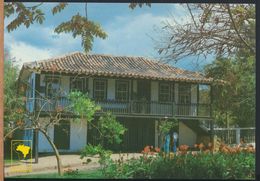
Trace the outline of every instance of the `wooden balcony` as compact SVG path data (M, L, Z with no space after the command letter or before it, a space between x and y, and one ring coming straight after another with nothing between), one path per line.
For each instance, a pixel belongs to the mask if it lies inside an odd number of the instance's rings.
M102 112L107 112L107 111L111 112L115 115L120 116L134 116L165 117L206 117L210 117L211 108L210 104L176 104L173 102L169 102L147 101L134 101L136 100L126 101L107 100L103 101L95 101L97 105L101 106L101 110L96 114L102 114ZM64 97L54 100L50 100L48 101L44 100L36 99L36 111L48 112L49 111L55 111L66 110L70 113L70 109L68 109L70 103L68 99Z

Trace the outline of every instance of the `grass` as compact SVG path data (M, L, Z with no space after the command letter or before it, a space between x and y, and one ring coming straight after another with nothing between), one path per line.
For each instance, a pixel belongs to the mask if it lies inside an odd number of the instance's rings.
M68 174L64 173L64 176L60 176L56 173L49 173L39 174L25 175L21 176L9 177L10 178L63 178L84 179L100 179L105 178L102 175L101 171L97 169L98 170L84 171L79 171L78 174L70 175L66 175Z
M4 164L11 164L11 159L5 159L4 162ZM19 160L12 160L12 164L20 163L19 162Z

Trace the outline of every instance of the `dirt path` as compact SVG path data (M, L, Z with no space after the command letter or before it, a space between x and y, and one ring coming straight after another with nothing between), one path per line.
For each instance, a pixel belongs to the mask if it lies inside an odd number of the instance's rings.
M5 173L5 177L22 175L35 174L49 173L53 173L57 172L57 166L56 157L54 156L46 156L44 157L40 157L38 163L32 163L32 164L24 162L25 163L21 162L19 164L13 165L5 165L4 171ZM85 159L81 160L79 155L61 155L62 164L65 171L66 170L70 169L87 170L91 170L96 169L100 167L100 165L98 162L98 157L87 157L91 159L91 160L92 161L87 164L83 164L87 160ZM111 157L113 160L118 159L122 155L124 160L133 158L133 157L137 158L141 156L141 154L137 153L131 153L127 154L112 154ZM21 172L24 170L29 170L29 172ZM34 160L31 161L34 162Z

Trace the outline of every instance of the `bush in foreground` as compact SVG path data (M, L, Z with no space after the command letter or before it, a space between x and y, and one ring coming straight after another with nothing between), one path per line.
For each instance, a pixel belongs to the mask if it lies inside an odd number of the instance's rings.
M173 153L165 155L157 150L147 146L142 152L144 155L137 159L132 159L125 161L122 159L115 161L110 160L103 172L104 176L108 178L168 178L175 179L173 178L196 179L253 179L255 174L255 158L254 149L251 147L242 148L238 147L233 148L223 145L218 153L214 153L205 148L197 152L193 152L187 151L188 147L186 146L180 146L177 154L173 155Z

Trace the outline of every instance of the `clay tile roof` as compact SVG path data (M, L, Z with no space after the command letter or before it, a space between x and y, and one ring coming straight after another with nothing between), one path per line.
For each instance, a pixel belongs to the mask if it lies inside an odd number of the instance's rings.
M70 54L59 57L49 59L45 60L26 63L23 65L23 69L29 69L34 71L53 72L82 74L91 75L114 76L118 77L139 78L159 80L171 80L178 81L195 82L199 82L208 83L214 80L211 78L206 78L198 72L194 72L174 67L167 64L160 63L157 61L142 57L118 56L107 55L91 54L84 54L79 52L75 52Z

